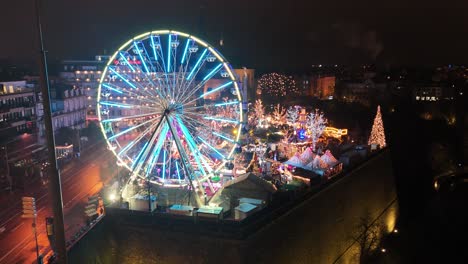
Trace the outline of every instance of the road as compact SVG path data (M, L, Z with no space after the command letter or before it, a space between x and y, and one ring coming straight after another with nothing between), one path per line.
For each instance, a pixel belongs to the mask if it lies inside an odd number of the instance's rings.
M32 196L36 198L36 207L38 215L37 220L37 229L39 249L40 253L47 253L50 249L45 226L45 217L53 215L50 198L47 188L38 181L32 190L27 190L23 193L16 193L0 200L1 207L0 212L0 264L13 263L34 263L36 256L35 241L31 225L33 219L21 219L21 196ZM62 190L65 220L65 228L67 240L71 237L85 224L84 207L87 201L87 197L94 195L100 191L105 183L115 174L115 167L108 164L115 164L115 158L105 147L99 146L94 146L81 156L81 160L75 160L72 165L62 172Z

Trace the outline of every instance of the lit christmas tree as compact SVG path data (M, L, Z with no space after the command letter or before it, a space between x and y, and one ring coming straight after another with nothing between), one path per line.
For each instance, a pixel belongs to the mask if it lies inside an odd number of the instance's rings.
M380 146L382 148L386 146L386 142L385 138L384 129L382 118L381 116L380 105L377 107L377 111L372 128L372 129L368 142L369 145L376 144Z

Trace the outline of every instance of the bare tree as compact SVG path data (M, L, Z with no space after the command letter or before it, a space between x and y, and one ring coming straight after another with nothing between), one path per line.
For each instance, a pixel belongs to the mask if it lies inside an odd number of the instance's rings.
M328 121L324 118L324 114L317 109L314 111L310 113L307 117L307 128L311 136L312 143L312 147L315 152L316 149L316 145L326 126L327 122Z
M277 125L282 124L284 124L286 121L286 109L279 104L277 104L274 108L274 110L272 114L273 118L273 120Z
M384 225L379 221L373 221L369 213L367 213L360 217L353 231L352 239L358 244L359 250L358 255L360 264L370 263L371 259L380 243L380 241L384 233Z
M299 111L297 107L293 106L292 106L288 108L286 115L287 121L289 124L289 125L294 127L296 122L297 122L299 115Z

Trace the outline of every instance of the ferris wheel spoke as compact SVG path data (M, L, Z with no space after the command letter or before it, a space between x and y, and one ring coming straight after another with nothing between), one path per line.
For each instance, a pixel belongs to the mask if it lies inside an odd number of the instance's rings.
M167 59L166 63L167 67L167 71L165 72L169 73L171 72L171 68L172 52L172 34L169 34L168 37L168 44L167 48L168 50L167 55Z
M212 145L216 146L216 150L222 152L222 156L226 156L224 153L224 149L226 146L231 147L236 144L235 140L221 131L219 131L216 129L210 128L212 129L206 129L197 134L197 137L200 137L200 139L205 141ZM221 145L217 142L221 140ZM227 143L222 143L225 142Z
M208 50L208 49L205 48L205 49L201 55L200 56L196 63L193 67L189 74L186 78L186 80L191 80L195 79L192 77L196 76L199 71L202 67L205 61L205 57Z
M153 96L155 95L147 91L144 86L142 86L140 82L131 82L132 78L126 74L118 71L111 67L115 67L113 66L109 66L109 70L114 74L119 77L119 79L126 83L132 88L133 88L132 91L137 92L137 91L142 92L146 92L147 94L148 95ZM108 82L108 84L112 84L114 83ZM141 70L139 67L140 66L135 66L138 67L141 72ZM127 87L123 87L121 88L125 88Z
M144 68L144 71L142 72L146 72L147 76L150 72L150 71L145 61L146 57L145 59L142 54L145 53L147 54L145 49L144 46L140 45L142 43L140 42L134 41L133 44L134 47L137 52L135 53L137 53ZM149 59L148 61L150 61Z
M228 135L221 133L212 131L211 133L219 138L226 140L234 144L236 144L236 142L232 137L231 139Z
M129 51L122 51L119 53L121 58L122 58L125 63L124 65L128 67L134 74L139 71L141 71L146 76L146 80L154 87L156 87L152 79L152 74L146 62L147 62L152 66L150 57L149 56L144 45L140 42L134 41L133 44L133 49L137 54L140 59L140 61L143 66L143 68L138 65L138 63L135 63L135 66L132 66L130 62L126 57L127 56L131 57L130 56L128 52ZM128 76L127 79L128 81Z
M161 90L168 85L168 81L167 77L164 73L166 72L165 67L165 66L160 64L159 62L159 58L161 58L163 64L164 64L164 60L162 58L162 53L160 56L158 50L162 49L160 38L160 36L151 35L150 38L150 45L152 49L154 58L154 64L152 64L154 68L155 76L159 84L159 86ZM163 79L164 77L165 81L163 84L161 81L162 77Z
M192 126L192 127L199 128L191 131L197 131L197 136L193 138L197 139L194 142L198 143L201 141L205 144L206 142L206 145L210 151L199 150L200 153L204 153L206 154L202 156L211 157L213 152L214 152L219 155L220 158L221 156L221 159L225 159L226 155L222 153L218 150L212 146L213 145L207 142L211 141L209 140L204 136L206 135L210 135L210 131L205 131L207 130L200 131L200 127L205 127L207 126L193 126L193 121L195 120L188 121L186 120L188 126ZM211 171L211 167L206 164L208 164L205 158L204 163L206 167L207 165L210 169L210 173ZM201 145L200 143L196 145Z
M181 168L180 170L179 166L180 168L179 163L177 160L175 161L177 174L179 182L180 182L181 178L181 172L180 174ZM185 176L184 177L185 179Z
M154 168L157 162L161 151L169 130L169 126L165 122L161 132L160 133L152 152L150 161L146 168L146 172L145 173L147 177L151 171L153 171Z
M158 35L157 40L159 42L158 47L160 47L155 50L158 56L158 60L156 60L156 62L161 70L161 71L164 76L164 81L165 79L164 86L160 88L162 89L164 88L165 97L166 96L168 95L168 91L170 88L170 82L168 76L169 71L168 70L167 64L164 59L165 59L162 46L160 37ZM162 66L159 62L159 58L162 64Z
M187 56L187 54L189 55L192 53L190 52L189 51L189 46L192 42L193 41L189 38L187 38L185 47L183 53L180 64L183 65L186 60Z
M150 45L152 49L154 58L154 61L157 62L158 60L158 56L157 49L161 48L160 39L160 37L152 34L150 37ZM157 72L161 69L157 69L155 71Z
M193 88L185 97L186 99L181 102L184 103L185 103L185 101L192 97L195 94L202 88L203 88L206 83L210 80L212 76L218 72L222 67L223 66L222 63L220 63L214 68L204 77L203 77L202 81ZM199 98L203 98L207 93L205 93L205 94L195 99L195 100ZM218 89L218 90L223 88L229 85L228 83L226 86L223 86ZM212 91L211 90L208 94L212 93Z
M168 39L168 52L167 56L168 74L172 72L172 86L171 93L172 97L170 98L175 98L176 81L177 57L177 48L179 43L176 35L169 34Z
M187 102L196 91L194 90L197 89L197 90L204 86L196 86L199 88L196 88L188 95L184 101L181 102L185 105L186 105L190 104L196 101L196 100L204 98L206 96L216 92L221 91L226 88L233 84L233 81L229 81L211 90L206 92L198 97L196 97Z
M102 95L102 97L106 98L106 102L113 103L121 104L120 101L124 102L122 104L135 105L130 102L134 102L136 101L141 102L145 102L149 104L157 106L161 104L162 103L158 100L151 100L144 96L132 93L126 92L128 91L123 91L123 92L119 94L114 98L113 96L107 95ZM122 96L124 95L128 95L128 97L126 96ZM128 108L126 107L124 106L124 108ZM105 85L104 83L103 86ZM136 104L139 105L141 104Z
M135 115L129 116L125 116L116 118L106 119L101 120L102 123L113 122L119 122L124 120L128 120L140 118L149 116L154 115L159 115L162 113L160 112L150 112L148 113Z
M182 67L183 63L181 63L181 69L180 73L181 75L180 80L180 84L176 87L178 87L178 96L176 97L176 101L180 101L181 100L183 95L186 93L190 86L188 85L186 85L187 80L186 77L188 68L190 64L190 61L192 57L192 53L195 53L190 51L193 47L191 49L189 46L189 54L187 55L187 59L183 61L185 61L185 66L183 66Z
M111 67L109 67L109 70L113 73L120 78L120 80L124 81L126 83L132 88L137 89L136 84L135 84L131 82L130 81L130 80L122 76L122 74L121 74L117 71Z
M123 103L112 101L100 101L99 104L102 105L110 107L114 107L132 109L146 109L153 110L154 112L155 107L146 106L146 105L135 104Z
M155 118L153 118L135 126L129 128L125 130L113 135L114 136L108 137L108 140L112 140L117 138L127 133L132 131L149 123L154 121Z
M205 108L221 108L239 104L240 102L236 100L232 100L234 101L217 102L217 103L198 105L200 106L192 106L184 107L184 111L190 111ZM190 103L186 103L185 105L189 104Z
M135 70L133 73L143 73L142 78L143 76L142 80L139 80L135 83L137 83L139 87L135 88L133 89L139 92L141 88L141 90L143 95L143 92L150 96L155 97L164 97L158 88L162 85L161 84L155 73L151 72L147 72L150 70L145 62L145 58L148 60L148 63L151 63L150 59L147 54L146 50L143 47L144 53L140 51L138 54L142 62L143 68L139 65L137 64L134 66ZM127 78L128 79L132 79L129 77L132 77L125 74L120 74L123 76ZM159 84L159 86L154 83L154 78L158 80ZM150 92L154 89L156 93ZM142 56L144 55L141 54L146 54L144 59ZM148 89L147 86L149 86L153 89Z
M206 116L206 114L200 113L191 112L187 112L186 115L186 116L190 115L197 116L205 120L210 120L220 122L222 122L234 124L239 124L239 121L237 120L226 118L221 118L217 116Z
M222 159L226 159L226 157L214 147L209 143L201 137L199 135L198 138L201 142L207 146L213 151L222 157Z
M128 69L129 68L132 72L135 72L136 71L134 67L132 66L126 56L130 56L128 54L128 52L124 51L120 51L119 54L120 58L125 62L125 67L126 65ZM127 54L124 54L125 53Z
M182 87L184 91L188 91L188 89L191 85L194 80L196 79L195 76L197 76L199 72L203 67L206 61L206 56L208 49L205 48L203 52L198 59L195 64L192 68L189 74L185 79L185 83L183 87ZM181 97L187 97L185 93L182 93Z
M213 117L209 117L205 116L204 119L211 120L219 122L231 123L235 124L239 124L239 121L238 120L228 119Z
M209 124L205 123L204 123L198 118L193 118L187 115L185 115L180 118L184 121L191 127L192 131L197 131L198 127L199 128L209 127Z
M197 76L199 72L202 68L206 62L206 61L207 60L203 59L202 65L195 67L192 70L188 77L187 77L184 84L182 88L183 92L180 97L185 99L180 100L183 102L184 102L188 100L196 91L191 90L192 88L192 84L195 80L196 79L195 76ZM198 63L202 58L201 56L197 62ZM187 78L189 77L194 73L193 77L189 78ZM203 56L206 57L206 55ZM196 70L196 71L193 70L197 69ZM197 91L199 89L198 87Z
M169 86L169 81L167 75L167 70L166 65L164 59L164 53L163 55L161 40L159 35L151 35L151 45L153 52L156 72L158 72L162 75L158 77L159 84L160 82L161 89L167 89L165 88ZM162 78L166 81L163 83L161 83L161 78Z
M187 61L189 61L189 57L187 60L187 54L190 55L189 48L189 46L192 40L189 38L187 38L186 42L182 55L179 66L179 69L177 75L176 81L174 85L176 86L174 87L180 88L179 85L179 81L181 77L184 78L185 74L184 70L186 70L188 63L185 64L185 68L184 66L184 62ZM178 97L180 94L180 90L179 93L175 99L176 100L180 99ZM180 85L182 85L182 81L183 81L182 79ZM175 60L177 59L176 57Z
M153 124L147 128L132 141L126 145L125 146L124 148L120 149L118 153L117 154L118 157L121 157L122 155L127 153L127 151L128 151L141 141L146 135L155 129L157 124Z
M182 121L182 120L178 119L178 124L181 129L182 133L187 141L187 144L192 154L191 156L194 158L197 164L203 175L207 175L206 168L210 173L211 169L203 160L202 160L200 151L199 151L196 143L193 137L187 128Z

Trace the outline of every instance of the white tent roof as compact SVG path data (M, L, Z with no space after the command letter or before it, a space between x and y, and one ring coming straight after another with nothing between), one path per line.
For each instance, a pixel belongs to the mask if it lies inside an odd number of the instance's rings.
M337 160L332 154L329 150L326 150L325 154L321 156L321 159L330 166L333 166L337 164L338 162Z
M311 162L314 159L315 155L308 146L305 151L300 155L300 158L302 162L302 164L307 164Z
M315 168L324 169L328 167L328 164L321 159L319 155L317 155L314 159L312 163L312 167Z
M301 162L303 161L296 155L295 155L288 160L289 161L284 162L284 164L291 165L297 167L302 167L305 165Z
M257 209L257 206L247 203L241 203L239 206L235 207L235 210L238 210L242 212L246 213L255 209L256 207Z

